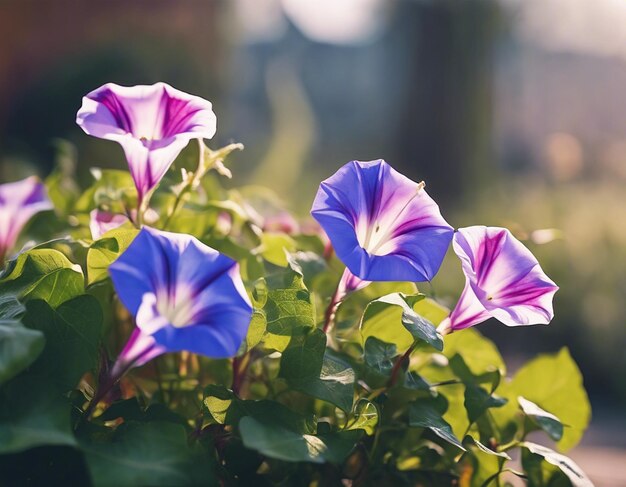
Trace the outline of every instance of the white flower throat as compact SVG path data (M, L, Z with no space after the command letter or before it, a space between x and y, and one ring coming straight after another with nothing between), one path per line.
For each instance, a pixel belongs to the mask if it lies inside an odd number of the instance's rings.
M157 294L157 301L156 306L157 310L161 316L165 317L170 324L175 327L180 328L192 325L193 313L194 296L190 288L179 284L174 290L169 292L166 290Z
M363 248L371 255L386 255L388 252L385 245L388 243L396 227L396 223L414 199L418 197L426 185L423 181L418 183L415 192L394 215L377 214L373 222L367 221L367 217L360 219L357 225L357 234L359 242ZM380 217L388 217L388 219L384 219Z

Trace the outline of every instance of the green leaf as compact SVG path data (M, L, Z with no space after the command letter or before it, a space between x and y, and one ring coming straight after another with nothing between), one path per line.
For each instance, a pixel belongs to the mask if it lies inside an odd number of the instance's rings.
M299 251L289 255L288 258L290 262L297 265L302 271L305 282L308 286L315 277L328 269L328 266L325 259L320 255L314 252L308 251Z
M324 356L321 371L319 377L309 380L289 384L295 389L331 403L335 405L344 411L350 411L353 405L354 391L355 375L354 371L347 362L335 356L328 350Z
M19 255L16 260L10 263L6 273L0 280L0 292L7 294L13 294L25 300L34 299L43 299L54 308L62 303L79 295L84 292L84 280L81 268L70 261L61 252L51 249L33 249Z
M355 375L351 367L343 360L326 350L326 336L320 329L314 328L310 333L296 344L293 344L282 353L279 376L287 381L290 387L297 390L332 403L345 411L351 411L353 400Z
M279 427L262 423L248 415L240 420L239 429L244 445L248 448L256 450L268 457L291 462L304 462L321 463L328 462L341 463L354 447L359 435L356 431L316 436L308 434L301 434Z
M38 381L31 377L21 377L6 384L0 391L0 453L12 453L43 445L63 445L74 446L76 442L72 432L70 420L70 403L58 393L54 391L46 381Z
M483 336L476 330L472 328L468 328L445 336L445 346L443 352L446 357L450 360L457 354L461 357L472 375L479 376L486 373L498 371L502 377L506 374L506 366L497 348L493 342Z
M498 390L499 394L509 399L509 404L499 410L493 410L492 415L502 427L513 421L520 412L516 405L518 395L523 397L555 415L564 424L569 425L564 430L562 438L557 444L559 450L567 451L578 443L590 420L591 410L587 394L583 386L581 373L567 349L563 348L558 353L541 355L524 365L509 383L502 384Z
M79 212L86 213L97 207L101 207L113 213L124 214L128 208L135 208L137 196L135 186L129 171L92 168L91 172L95 182L79 197L75 205L75 211Z
M361 397L355 404L352 412L345 427L348 430L353 430L362 429L369 435L374 434L377 425L379 421L379 415L378 410L375 404L367 399Z
M102 323L102 312L96 299L88 295L82 295L62 304L55 310L42 300L29 301L26 305L27 312L23 319L24 324L32 329L41 331L45 335L46 345L44 350L29 370L29 374L46 379L64 391L72 389L76 386L84 373L95 368L98 356Z
M326 346L326 336L320 329L312 328L307 335L303 337L284 351L281 356L279 377L281 377L291 384L298 384L302 382L306 382L320 377Z
M568 478L571 482L573 487L593 487L593 483L591 481L573 460L544 446L529 442L524 442L521 446L536 455L543 457L545 461L559 468Z
M76 164L76 149L72 144L65 140L61 139L56 139L52 141L55 148L55 167L45 180L46 191L56 211L64 215L68 214L73 206L79 194L79 189L75 180Z
M276 232L264 232L261 236L261 241L260 254L269 262L277 266L287 267L289 263L287 256L287 252L295 252L296 248L296 245L293 239L289 236L285 234Z
M116 228L107 232L99 239L94 242L90 247L87 254L87 266L88 284L92 284L108 277L108 268L126 249L134 239L139 231L135 228Z
M302 435L286 429L266 425L249 416L240 419L239 428L245 447L256 450L269 457L286 461L307 461L322 464L325 460L323 455L327 448L323 441L314 435Z
M454 373L463 383L476 385L481 384L489 384L489 390L493 392L496 390L500 383L501 380L500 369L495 369L479 374L474 374L465 362L461 355L457 353L449 361L449 365Z
M490 408L498 408L507 403L507 399L494 396L490 394L481 387L473 384L466 384L465 393L465 399L464 403L470 423L473 423L477 420Z
M436 393L432 391L430 383L428 382L418 374L414 372L408 372L405 376L404 382L403 386L409 389L427 391L432 392L433 396Z
M146 422L151 421L162 421L182 424L183 425L187 424L186 420L169 409L164 404L158 403L152 404L144 409L139 403L137 396L132 398L121 400L113 403L101 414L97 418L99 422L111 421L119 418L123 418L125 422L130 421Z
M353 400L355 375L348 363L326 350L326 337L320 329L314 329L299 345L290 347L284 351L281 359L279 376L285 379L291 388L329 402L346 411L351 411Z
M506 452L497 453L471 436L467 435L463 440L463 444L468 447L472 455L465 459L473 464L471 483L467 482L465 485L476 487L486 487L488 486L495 487L499 484L495 480L501 471L504 462L511 459Z
M427 428L441 438L464 451L465 449L461 442L453 433L450 425L442 418L442 413L438 408L438 404L433 400L418 400L409 404L409 426Z
M414 304L413 310L422 317L435 325L439 325L443 319L449 315L450 311L449 309L441 305L431 298L427 297Z
M266 331L267 322L265 314L263 310L255 309L252 316L244 344L245 347L244 352L249 351L261 342Z
M393 359L398 355L396 344L387 343L375 337L371 336L366 339L364 347L364 360L367 365L384 375L388 375L393 367L394 363Z
M291 340L303 336L316 325L315 318L315 310L311 296L304 283L302 275L291 267L283 272L269 276L266 280L267 292L263 309L266 320L266 333L263 339L264 347L282 352L288 347Z
M542 409L534 403L519 395L518 399L518 403L525 415L548 434L554 441L559 441L563 435L563 425L557 417L550 413Z
M26 309L12 296L1 296L0 301L0 385L4 383L32 364L44 348L45 340L43 333L26 328L19 321Z
M134 423L130 422L118 427L112 442L84 443L82 446L94 486L127 486L148 485L156 487L161 486L175 486L218 485L213 474L209 457L189 447L184 427L172 423L162 422Z
M481 443L481 442L470 435L466 435L462 443L468 443L476 447L477 449L486 454L502 458L507 460L511 460L511 457L505 452L497 452L493 450Z
M415 340L421 340L427 343L437 350L442 352L443 348L443 338L436 330L435 326L430 322L419 315L410 309L403 310L402 318L402 322L405 327L411 334Z
M265 424L271 424L299 433L312 434L315 430L316 421L313 415L303 416L291 410L282 404L271 400L241 400L231 391L222 386L210 385L205 390L205 395L203 403L215 421L220 424L235 425L245 416L250 416Z
M432 323L416 313L413 308L418 302L424 299L424 295L420 294L412 295L406 295L402 293L393 293L381 297L370 302L365 309L361 322L361 332L364 343L370 337L374 337L386 342L395 344L399 352L404 352L417 340L422 340L438 350L443 350L443 340Z

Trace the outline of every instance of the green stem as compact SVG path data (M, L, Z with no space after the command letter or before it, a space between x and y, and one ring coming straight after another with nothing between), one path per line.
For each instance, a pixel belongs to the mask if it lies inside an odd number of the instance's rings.
M172 218L177 212L182 202L184 196L193 186L200 172L203 165L204 159L204 151L205 147L202 139L197 139L199 151L198 168L195 172L191 173L192 175L188 180L186 185L182 188L176 197L172 210L167 217L163 225L164 229L167 229Z
M431 384L431 388L436 387L451 385L461 384L464 383L460 380L456 379L452 379L444 381L443 381Z
M186 194L190 186L188 185L180 191L175 200L172 210L168 215L163 225L164 229L167 229L173 216L176 214L179 208L182 201L182 197Z

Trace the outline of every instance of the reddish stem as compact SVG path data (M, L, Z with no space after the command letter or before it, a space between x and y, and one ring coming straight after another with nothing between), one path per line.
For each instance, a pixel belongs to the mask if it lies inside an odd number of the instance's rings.
M345 295L341 289L342 285L342 281L340 281L337 286L329 304L326 310L324 320L323 332L327 334L333 330L334 324L336 316L337 310L341 301Z
M232 362L233 374L231 389L235 394L235 395L239 396L242 387L245 380L247 369L251 361L250 353L247 353L240 357L234 357Z
M392 369L390 377L387 384L388 388L392 387L397 381L399 372L404 362L408 361L412 352L415 349L416 343L413 343L402 356L397 359Z

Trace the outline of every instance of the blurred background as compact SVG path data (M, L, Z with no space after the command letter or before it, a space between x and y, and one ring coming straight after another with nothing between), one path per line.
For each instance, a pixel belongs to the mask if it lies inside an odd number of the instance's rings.
M218 117L218 134L210 144L213 148L235 140L244 143L247 149L233 158L234 184L269 185L297 213L306 218L318 182L349 160L383 158L414 180L423 180L453 227L480 224L507 226L534 251L546 271L561 287L555 302L557 317L550 326L509 329L492 322L480 329L498 343L512 368L531 355L568 346L582 369L595 412L590 432L574 457L600 485L623 485L610 470L624 464L626 443L626 191L626 3L622 0L242 0L231 1L95 0L1 0L0 5L0 181L10 181L35 171L44 176L52 169L59 138L69 140L79 150L79 176L86 182L89 166L125 167L125 161L119 145L84 135L74 122L83 95L104 83L147 84L161 80L212 101ZM431 289L452 306L463 285L459 265L450 255Z

